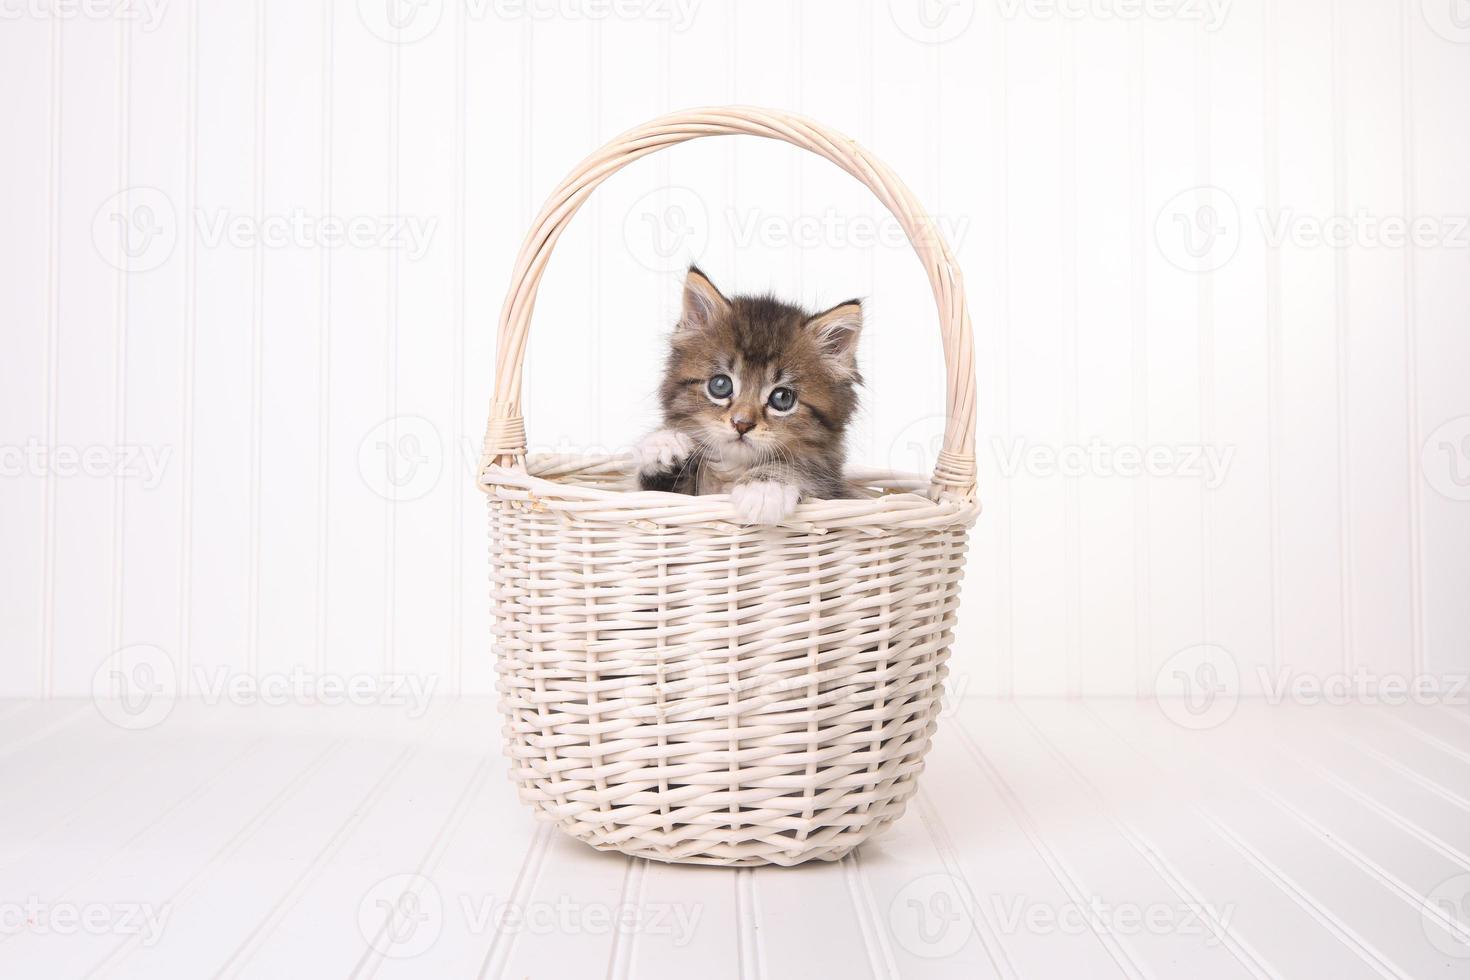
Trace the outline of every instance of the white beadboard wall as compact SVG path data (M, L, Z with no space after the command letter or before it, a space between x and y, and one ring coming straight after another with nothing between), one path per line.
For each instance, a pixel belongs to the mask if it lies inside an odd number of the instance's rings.
M1172 665L1229 667L1247 695L1278 675L1455 678L1470 672L1470 122L1470 12L1461 0L1177 0L1142 6L1119 0L466 0L126 0L95 6L43 0L5 6L0 24L0 318L0 523L0 696L79 696L114 650L155 645L193 693L201 676L424 673L443 691L492 690L482 507L471 476L493 369L493 328L519 238L543 197L580 157L617 132L671 108L737 102L796 109L851 134L888 160L936 214L963 262L977 334L983 516L974 534L953 678L957 694L1150 694ZM939 431L943 376L932 310L919 269L861 186L787 146L726 139L691 144L639 163L601 189L566 236L546 278L528 361L528 426L536 447L588 451L625 446L651 423L659 348L676 306L678 269L695 258L723 285L823 302L869 297L864 357L871 384L854 448L861 461L925 470ZM1153 474L1119 475L1118 452L1156 455ZM1311 239L1335 215L1352 219L1340 244ZM1191 461L1201 451L1229 465L1206 481ZM344 242L321 223L331 215L353 232Z

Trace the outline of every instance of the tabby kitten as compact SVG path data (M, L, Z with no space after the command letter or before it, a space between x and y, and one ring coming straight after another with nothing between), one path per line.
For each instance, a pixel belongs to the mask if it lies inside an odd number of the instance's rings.
M729 493L735 510L747 524L774 524L788 517L802 498L840 498L854 495L843 477L845 431L856 406L856 347L862 324L861 304L854 299L814 315L766 296L726 297L693 265L685 278L681 316L672 338L660 395L665 427L651 434L635 449L634 458L640 488L694 494Z

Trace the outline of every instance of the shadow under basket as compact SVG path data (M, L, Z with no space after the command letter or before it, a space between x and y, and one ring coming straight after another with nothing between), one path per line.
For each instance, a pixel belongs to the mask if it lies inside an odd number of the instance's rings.
M850 139L800 116L748 106L676 112L629 131L589 156L554 190L524 240L500 317L495 384L477 480L488 497L498 679L506 750L521 799L569 834L597 848L659 861L744 866L838 859L897 819L914 793L939 714L969 529L975 519L975 379L972 335L958 266L928 216L894 173ZM555 243L593 189L630 162L691 139L731 134L786 141L823 157L866 185L902 226L932 286L946 368L944 433L932 479L850 471L848 477L868 490L856 499L805 501L779 526L743 526L725 494L697 496L635 490L624 457L527 456L521 405L522 370L537 289Z
M804 502L789 522L777 527L740 527L726 497L627 491L624 458L530 457L526 472L491 466L481 478L488 495L499 681L506 745L520 797L542 816L594 847L656 860L721 865L795 864L812 859L836 860L900 816L914 791L938 716L974 503L928 500L919 479L855 475L874 484L871 499Z

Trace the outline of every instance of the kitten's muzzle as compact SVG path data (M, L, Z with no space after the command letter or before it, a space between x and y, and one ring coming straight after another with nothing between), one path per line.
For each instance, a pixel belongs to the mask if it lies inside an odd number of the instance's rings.
M744 415L732 415L730 419L730 424L740 436L743 436L755 427L755 420Z

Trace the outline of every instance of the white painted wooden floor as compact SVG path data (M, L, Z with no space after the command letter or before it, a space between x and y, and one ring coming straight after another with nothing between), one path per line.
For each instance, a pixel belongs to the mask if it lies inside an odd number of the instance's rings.
M964 701L944 719L917 802L895 829L841 864L744 871L663 866L597 853L531 820L505 779L491 700L436 701L417 719L403 709L177 705L161 723L136 731L110 724L90 702L0 702L0 977L593 977L1210 977L1470 977L1470 710L1458 707L1273 707L1245 701L1226 722L1201 732L1175 725L1151 702Z

